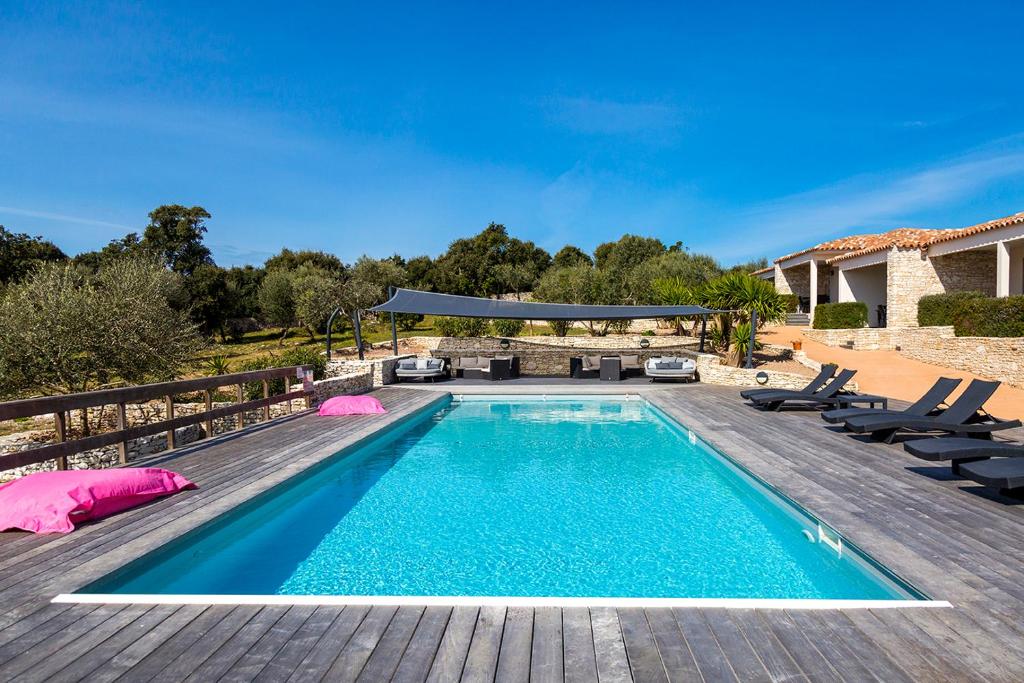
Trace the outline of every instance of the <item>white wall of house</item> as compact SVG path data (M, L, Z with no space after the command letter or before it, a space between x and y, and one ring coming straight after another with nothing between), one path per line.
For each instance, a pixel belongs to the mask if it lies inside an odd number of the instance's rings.
M869 326L879 327L878 306L887 304L887 265L883 263L851 268L845 268L838 271L838 301L843 302L859 301L867 304Z

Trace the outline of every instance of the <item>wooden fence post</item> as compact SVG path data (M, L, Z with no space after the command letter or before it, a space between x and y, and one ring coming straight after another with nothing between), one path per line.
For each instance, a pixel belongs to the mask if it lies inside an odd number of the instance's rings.
M212 395L210 390L203 390L205 411L208 413L212 410ZM213 420L208 416L205 421L206 438L211 438L213 435Z
M263 398L269 398L270 394L269 387L269 381L265 379L262 380ZM263 408L263 421L270 421L270 406L266 404Z
M66 438L66 414L62 411L58 411L54 413L55 423L56 441L60 443L64 442ZM56 459L56 468L59 470L67 470L67 457L61 456Z
M238 384L236 387L236 394L237 402L240 404L244 402L244 388L242 384ZM242 429L244 425L244 412L238 412L237 416L235 429L238 430Z
M165 398L165 419L170 420L174 419L174 411L173 396L167 395ZM175 438L174 429L172 428L166 432L167 444L167 450L171 450L175 448Z
M285 393L286 395L291 393L291 377L287 375L284 379ZM290 398L286 403L286 410L288 414L292 413L292 402Z
M118 431L122 431L127 428L126 405L123 401L116 404L117 414L117 427ZM122 439L118 445L119 461L122 465L127 464L127 449L128 443L126 439Z

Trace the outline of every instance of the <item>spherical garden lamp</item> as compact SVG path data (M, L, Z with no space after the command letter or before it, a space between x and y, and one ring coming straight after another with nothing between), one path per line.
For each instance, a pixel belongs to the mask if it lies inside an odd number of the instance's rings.
M509 340L507 339L501 339L499 343L500 348L504 350L508 350L509 349L511 345Z
M645 337L640 339L639 344L640 348L645 349L649 347L650 345L650 340Z
M756 382L761 385L765 385L769 380L769 375L763 371L759 371L755 376Z

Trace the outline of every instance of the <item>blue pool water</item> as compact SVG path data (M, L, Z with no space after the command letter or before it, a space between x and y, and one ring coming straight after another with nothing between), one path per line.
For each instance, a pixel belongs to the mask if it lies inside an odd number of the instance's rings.
M642 400L611 399L542 401L518 399L458 401L428 411L362 447L340 454L300 481L285 484L241 509L88 587L87 593L351 595L904 599L920 597L846 546L841 555L817 538L816 522L751 482L728 461Z

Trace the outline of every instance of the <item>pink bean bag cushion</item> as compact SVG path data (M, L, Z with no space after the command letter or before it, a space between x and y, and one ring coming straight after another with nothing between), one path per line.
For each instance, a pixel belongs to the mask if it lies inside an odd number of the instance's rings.
M329 398L319 408L319 415L324 416L378 414L383 414L387 412L378 399L367 395L356 395L354 396L340 396Z
M158 468L117 468L101 470L71 470L33 473L0 486L0 530L17 529L39 533L67 533L73 531L75 524L88 520L98 519L142 504L159 497L196 486L179 474Z

